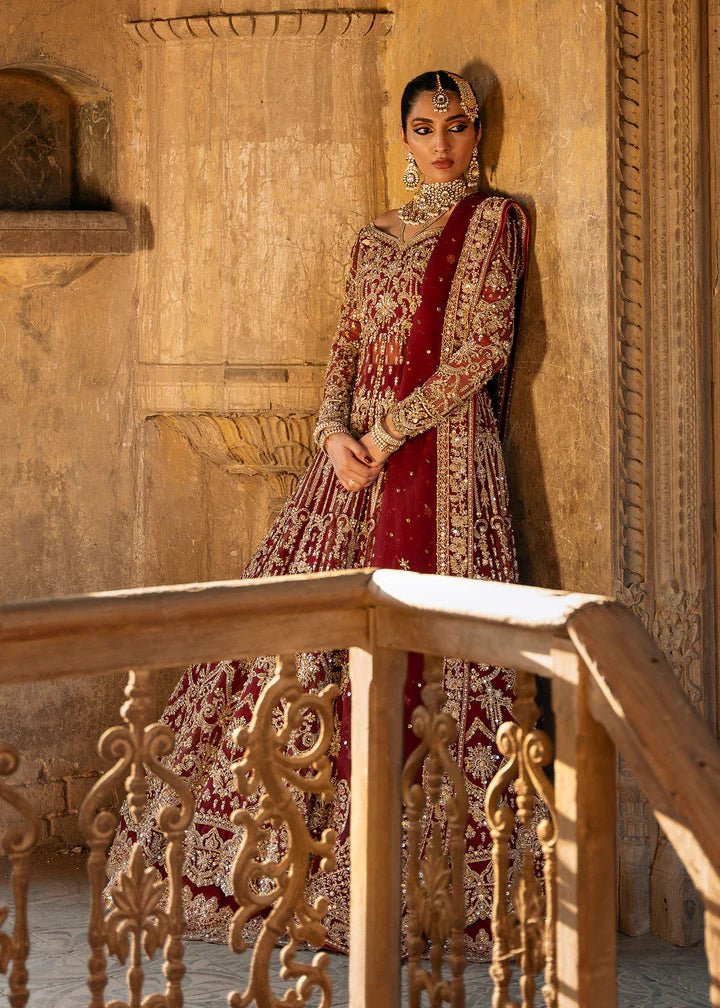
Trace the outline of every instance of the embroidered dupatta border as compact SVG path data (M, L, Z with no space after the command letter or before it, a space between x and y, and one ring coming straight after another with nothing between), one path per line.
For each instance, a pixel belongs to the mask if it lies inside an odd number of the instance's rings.
M439 422L437 426L437 488L436 511L437 533L437 574L467 577L473 576L474 502L474 456L475 400L473 395L467 404ZM457 348L483 289L490 262L512 201L498 197L490 197L480 204L469 223L449 295L443 328L440 358L443 364Z

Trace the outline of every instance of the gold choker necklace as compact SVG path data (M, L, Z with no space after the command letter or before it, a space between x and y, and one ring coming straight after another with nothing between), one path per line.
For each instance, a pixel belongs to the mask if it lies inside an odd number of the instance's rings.
M400 219L406 225L423 225L441 216L449 210L469 192L469 186L463 177L448 182L440 182L422 183L414 197L398 211Z

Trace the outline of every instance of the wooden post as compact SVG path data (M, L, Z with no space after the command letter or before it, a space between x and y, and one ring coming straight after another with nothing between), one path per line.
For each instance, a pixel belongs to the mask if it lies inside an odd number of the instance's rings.
M407 652L375 648L370 652L353 647L350 651L350 670L352 701L351 732L351 868L349 1002L354 1008L394 1008L400 1001L401 820L402 811L401 784L403 736L403 695L408 663Z
M553 651L554 677L552 687L556 729L555 788L558 823L557 857L558 869L557 966L558 988L558 1008L616 1008L616 761L614 747L606 732L590 715L587 704L588 672L578 655L561 651Z

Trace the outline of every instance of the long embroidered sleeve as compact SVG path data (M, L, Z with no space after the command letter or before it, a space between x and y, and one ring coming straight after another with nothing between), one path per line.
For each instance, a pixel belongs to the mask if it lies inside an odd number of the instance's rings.
M314 431L314 439L318 445L322 445L328 432L349 431L350 412L361 343L361 325L357 302L356 281L360 239L354 244L339 321L327 367L323 399Z
M478 294L474 309L469 315L467 333L461 344L427 381L395 406L390 412L391 422L401 435L412 437L432 427L462 404L506 365L513 339L516 286L524 268L522 236L514 215L509 214L489 266L484 283Z

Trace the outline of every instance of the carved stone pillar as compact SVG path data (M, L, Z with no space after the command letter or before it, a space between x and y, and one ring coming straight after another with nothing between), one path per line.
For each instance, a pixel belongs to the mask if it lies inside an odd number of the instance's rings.
M615 211L612 231L614 308L613 338L615 579L617 595L637 613L661 644L692 704L713 724L715 719L715 664L712 565L710 359L708 282L706 87L703 69L704 8L700 0L627 0L612 3L613 65L610 76L613 105L611 148ZM650 872L649 829L642 829L643 803L623 768L620 773L620 861L621 923L629 932L640 933L651 920L653 931L678 943L691 943L702 937L700 908L680 865L662 838Z

